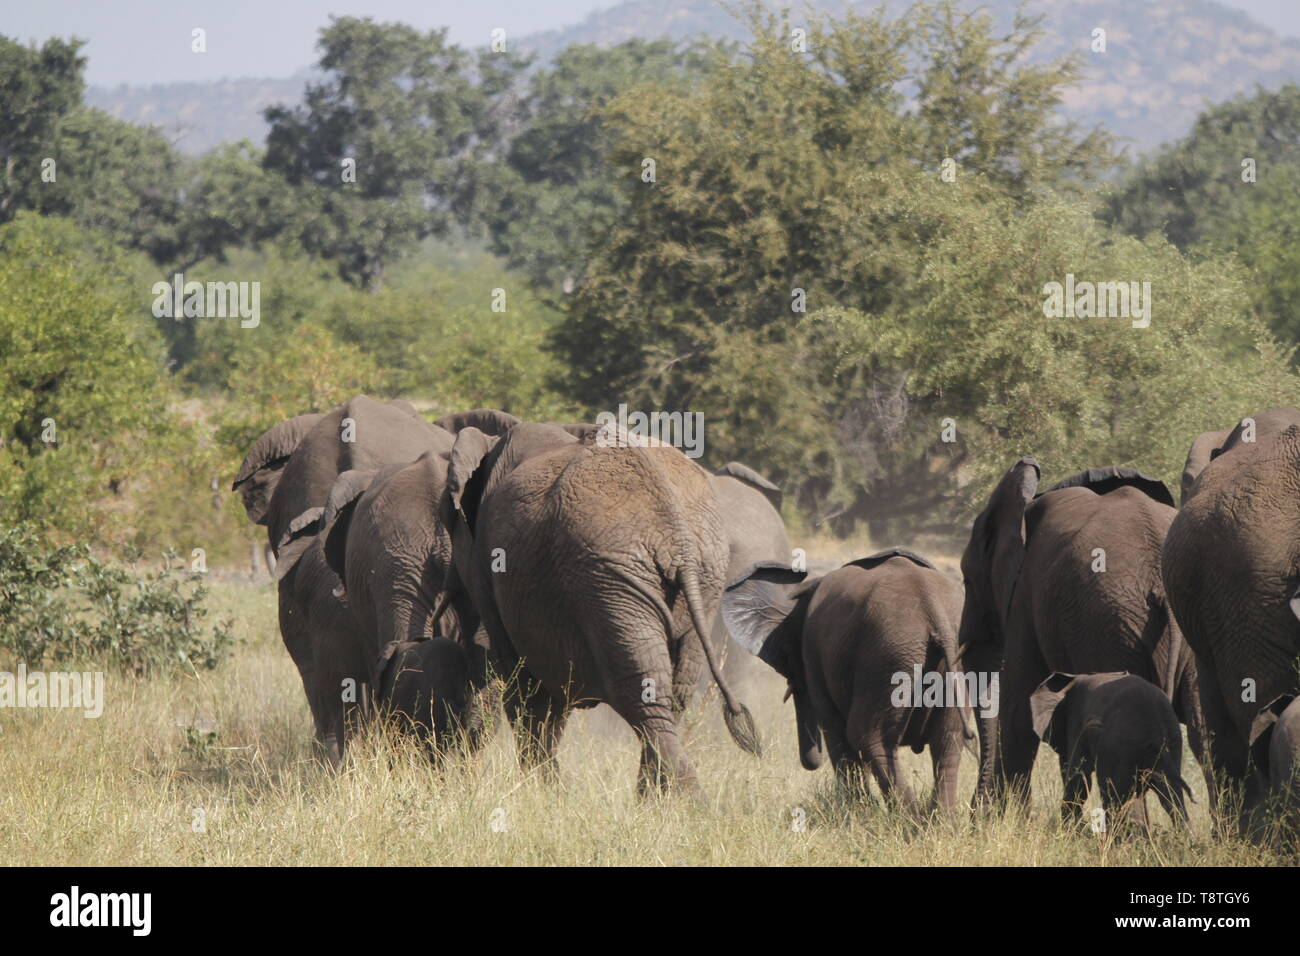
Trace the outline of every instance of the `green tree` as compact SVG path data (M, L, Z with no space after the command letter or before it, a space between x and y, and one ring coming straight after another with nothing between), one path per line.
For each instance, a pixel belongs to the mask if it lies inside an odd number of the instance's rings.
M106 235L125 248L142 250L160 265L173 261L180 252L179 232L182 215L180 183L182 160L158 130L121 121L97 109L79 108L68 115L60 125L52 152L57 164L57 181L42 185L40 200L34 207L44 214L70 218L85 228Z
M627 179L605 161L609 140L601 111L620 93L634 85L650 82L688 91L722 50L703 40L681 45L666 41L631 40L608 48L585 45L568 46L547 66L532 72L511 126L517 129L498 161L479 165L473 197L490 237L490 248L539 287L554 292L581 275L588 250L624 215L630 197Z
M41 161L50 155L60 121L80 105L84 88L83 73L86 59L78 54L82 41L49 39L38 49L34 46L27 47L0 35L0 224L11 220L20 209L37 207L42 192Z
M170 395L161 365L162 344L140 310L143 288L129 263L106 241L83 232L69 221L23 213L0 230L0 421L0 492L6 520L85 537L105 526L120 495L148 466L142 454L151 433L164 425Z
M1043 453L1051 470L1134 462L1166 476L1180 463L1187 436L1291 388L1283 354L1246 312L1241 273L1219 259L1196 267L1163 243L1126 243L1063 200L1114 163L1106 136L1058 125L1053 108L1077 75L1074 64L1025 65L1037 28L1023 20L999 38L984 16L960 17L945 4L921 8L906 22L875 15L813 25L806 53L795 54L777 20L759 16L745 57L714 68L691 95L648 84L626 90L602 114L613 136L609 159L635 191L626 216L592 260L551 343L565 366L564 385L589 413L617 406L695 410L706 414L708 454L716 463L740 456L780 480L804 512L844 533L864 519L878 538L901 526L954 528L959 504L975 502L1010 454ZM1152 281L1159 303L1155 331L1130 329L1120 320L1062 323L1044 317L1041 289L1069 273L1102 281ZM1199 380L1223 384L1220 397L1188 398ZM953 419L960 441L943 441L943 419ZM642 177L644 157L655 161L653 182Z
M302 106L270 108L266 113L270 128L265 166L283 176L296 191L295 202L302 212L284 228L308 250L335 263L343 279L366 288L377 288L386 266L425 236L445 234L454 218L469 218L465 196L470 169L502 139L501 121L510 114L502 104L525 62L513 54L482 51L476 55L446 41L445 29L424 33L403 24L378 24L368 18L341 17L321 31L319 68L327 79L309 85Z
M1209 108L1196 119L1188 136L1163 148L1133 166L1120 186L1106 195L1098 216L1132 235L1142 236L1158 232L1184 251L1217 234L1225 223L1235 220L1262 192L1255 183L1246 181L1244 164L1252 160L1255 180L1262 186L1275 175L1286 176L1289 169L1300 165L1300 86L1289 84L1276 91L1258 90L1254 96L1241 96Z
M1198 117L1189 135L1133 167L1120 185L1104 196L1098 217L1132 235L1162 234L1177 246L1195 255L1233 253L1255 274L1249 293L1259 315L1284 342L1300 342L1300 203L1300 86L1288 85L1276 91L1262 91L1211 107Z

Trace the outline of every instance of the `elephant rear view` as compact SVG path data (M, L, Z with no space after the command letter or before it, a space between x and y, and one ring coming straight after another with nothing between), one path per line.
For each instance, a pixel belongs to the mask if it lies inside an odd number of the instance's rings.
M640 787L698 786L679 734L676 719L690 698L704 656L721 690L726 724L741 746L757 752L757 739L748 710L738 703L722 679L706 636L722 590L728 553L708 476L673 447L585 444L558 426L523 422L497 441L472 427L459 431L451 456L443 520L452 531L455 574L471 596L487 630L496 664L511 681L503 703L516 728L524 767L553 767L553 752L569 709L606 702L632 726L642 743Z
M1162 545L1176 514L1172 497L1163 483L1128 467L1091 468L1039 493L1040 466L1034 458L1017 460L993 491L983 512L976 519L961 561L966 593L960 636L966 664L975 671L1000 674L998 716L980 719L981 772L975 803L1002 805L1008 795L1027 800L1039 741L1032 724L1030 696L1052 672L1083 673L1128 672L1151 682L1171 699L1177 717L1187 725L1189 742L1198 759L1204 754L1203 719L1195 659L1169 609L1161 574Z
M1251 827L1268 783L1250 758L1250 739L1261 704L1300 691L1296 663L1300 656L1300 461L1300 410L1284 407L1243 420L1211 454L1211 458L1192 483L1186 501L1172 523L1164 546L1162 573L1174 613L1196 655L1214 769L1222 784L1241 799L1237 826L1244 831ZM1206 444L1202 435L1193 448Z
M921 557L903 549L891 549L850 563L786 593L772 586L799 580L803 573L773 565L759 566L729 585L722 605L727 624L739 641L787 678L795 704L802 763L809 770L820 764L819 730L838 776L856 786L861 769L870 771L884 796L909 806L914 803L910 788L897 769L897 751L906 746L919 753L928 745L934 770L936 803L947 812L955 809L960 752L967 738L966 716L972 697L957 660L957 634L962 608L962 587Z
M1191 793L1181 775L1182 739L1178 721L1168 698L1151 683L1127 672L1078 675L1056 672L1043 682L1030 698L1035 733L1058 752L1063 785L1062 817L1078 820L1088 795L1090 777L1095 773L1106 815L1112 819L1131 802L1140 823L1147 820L1142 800L1148 790L1154 792L1173 822L1184 826L1188 820L1183 795Z

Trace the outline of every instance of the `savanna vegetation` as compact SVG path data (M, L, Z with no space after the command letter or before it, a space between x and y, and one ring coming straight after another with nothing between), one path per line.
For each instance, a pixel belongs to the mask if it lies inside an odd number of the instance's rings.
M936 2L899 21L875 13L810 24L802 46L781 18L750 8L747 44L630 41L610 48L572 46L547 63L454 45L443 34L344 16L320 33L319 82L269 114L268 144L230 143L195 159L178 155L159 134L85 107L81 44L67 37L30 47L0 36L0 641L0 660L104 662L117 675L151 674L88 734L72 715L6 717L0 777L0 842L52 862L425 862L434 839L442 862L856 862L870 842L873 862L1217 862L1259 861L1261 850L1207 840L1203 793L1194 835L1123 847L1055 829L1056 783L1046 771L1031 817L917 836L884 814L838 804L827 779L801 773L777 687L760 718L778 756L756 765L710 731L692 743L713 807L644 801L604 785L633 749L598 745L610 729L588 714L564 744L571 801L557 811L543 788L517 779L504 737L481 762L438 771L362 748L348 773L332 776L311 764L303 694L275 633L272 588L220 582L214 609L194 580L194 549L210 569L244 568L250 543L262 540L228 486L252 438L290 415L327 409L357 392L410 399L427 417L487 405L530 419L580 421L622 405L703 412L707 465L740 459L786 488L786 522L830 554L938 534L953 550L1010 459L1037 454L1048 482L1092 465L1132 465L1175 486L1190 438L1259 409L1295 401L1300 320L1300 91L1291 86L1208 108L1186 139L1134 161L1104 132L1060 123L1056 107L1081 76L1079 62L1026 63L1040 28L1024 18L1000 36L986 17ZM1044 315L1045 284L1080 280L1151 283L1150 323ZM155 316L155 282L258 281L261 321ZM31 775L22 754L37 750L97 768L118 804L101 803L82 778ZM314 821L340 814L376 825L359 845ZM22 807L59 806L34 830ZM192 834L193 808L207 808L207 840ZM790 830L794 806L807 808L808 832ZM488 816L504 806L511 825L498 833Z

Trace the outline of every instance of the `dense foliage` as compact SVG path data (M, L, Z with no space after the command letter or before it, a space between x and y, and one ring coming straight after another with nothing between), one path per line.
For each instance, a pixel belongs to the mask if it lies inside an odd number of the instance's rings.
M570 420L619 406L704 412L707 465L740 458L787 486L790 520L899 538L924 528L956 530L1012 457L1035 452L1052 476L1104 463L1133 464L1172 480L1191 434L1292 398L1300 293L1300 95L1293 86L1209 108L1188 137L1130 170L1116 188L1096 189L1117 162L1108 135L1060 122L1061 97L1080 80L1080 63L1032 57L1044 40L1034 20L1018 19L1005 32L942 1L895 20L880 13L807 23L807 37L759 7L742 10L752 36L747 44L643 42L573 47L531 65L508 49L472 51L404 25L340 17L321 32L319 69L302 102L273 108L267 149L236 142L185 160L157 134L84 107L78 43L52 40L37 49L0 39L0 289L0 490L5 518L56 540L182 552L202 546L214 562L235 560L257 536L226 487L251 439L287 415L326 408L357 392L410 398L428 415L489 404L525 417ZM179 272L189 281L259 283L261 321L153 316L151 286ZM1044 287L1072 276L1081 281L1151 283L1151 324L1138 328L1125 318L1052 318L1044 313ZM1257 183L1241 180L1242 158L1256 159ZM53 159L58 177L42 181L43 160Z
M194 575L164 567L138 574L133 567L104 562L91 555L85 546L46 547L35 536L20 529L0 528L0 655L31 667L100 664L140 675L169 670L213 669L224 659L233 644L228 622L208 622L204 600L206 592Z

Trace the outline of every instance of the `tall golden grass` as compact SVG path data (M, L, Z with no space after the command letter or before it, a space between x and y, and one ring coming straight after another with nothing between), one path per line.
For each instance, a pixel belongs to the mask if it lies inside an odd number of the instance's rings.
M714 699L698 699L686 719L687 744L707 799L635 795L638 749L628 728L604 708L574 714L560 750L560 785L524 778L515 763L513 742L503 726L477 757L454 757L436 770L411 746L375 735L361 741L337 771L321 766L312 755L309 717L299 680L278 636L273 585L215 582L213 599L218 613L235 617L241 641L232 659L215 672L144 680L108 675L104 714L93 720L68 711L0 710L0 860L27 865L383 864L1032 865L1266 864L1287 862L1275 852L1242 842L1211 838L1204 781L1187 754L1183 771L1195 794L1190 833L1175 832L1151 800L1155 833L1126 840L1062 830L1058 823L1059 780L1054 753L1040 754L1031 808L993 819L908 820L872 799L855 803L841 794L828 767L811 774L797 764L791 704L781 704L784 682L755 663L739 682L763 735L767 753L760 760L740 752L725 734ZM903 763L915 787L929 793L929 757L905 753ZM963 796L974 791L975 761L967 755L963 767Z

